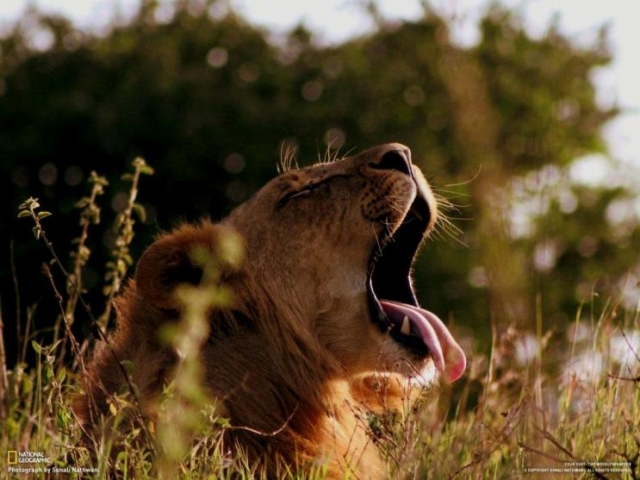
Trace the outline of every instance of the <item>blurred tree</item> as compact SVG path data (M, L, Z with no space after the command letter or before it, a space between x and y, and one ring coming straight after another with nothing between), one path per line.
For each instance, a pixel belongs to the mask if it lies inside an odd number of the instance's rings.
M83 181L92 169L108 177L114 187L108 201L114 212L122 206L118 176L134 156L143 155L157 172L143 181L140 199L149 208L148 226L133 247L139 252L158 228L170 228L176 221L208 215L218 219L274 175L281 148L295 152L303 164L313 162L319 155L345 153L389 141L405 142L440 195L462 204L448 213L463 234L431 243L415 269L424 305L474 330L480 342L490 337L489 323L532 325L536 293L542 294L545 318L564 321L573 316L582 298L575 288L607 275L615 282L638 263L637 253L619 247L638 238L638 221L624 224L630 234L621 241L604 214L631 192L621 187L616 189L563 186L575 196L575 208L570 211L553 202L541 215L531 216L532 226L525 234L514 235L516 187L551 166L562 172L587 153L607 153L601 129L618 110L598 105L591 74L610 60L605 31L588 47L574 45L552 25L543 37L533 39L515 16L499 8L490 7L480 22L481 38L477 46L463 49L450 40L447 23L429 8L417 22L388 22L374 10L378 29L368 36L329 46L319 44L303 25L274 43L269 32L253 27L219 1L180 0L170 4L146 0L132 19L116 21L104 35L79 30L66 19L30 11L0 37L0 234L2 306L7 313L49 295L33 282L42 256L29 238L29 229L14 222L17 205L30 195L40 197L45 208L59 214L47 227L59 248L65 249L76 233L72 205L86 191ZM8 243L15 238L15 257L22 299L14 300ZM561 245L548 267L536 262L550 245ZM96 286L101 275L99 256L87 274ZM107 234L91 246L96 252L113 237ZM51 322L51 312L41 307L42 322Z

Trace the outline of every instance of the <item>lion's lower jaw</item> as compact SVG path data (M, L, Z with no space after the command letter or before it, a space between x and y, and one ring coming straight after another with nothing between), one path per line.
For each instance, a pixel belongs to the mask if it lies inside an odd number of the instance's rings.
M410 375L408 379L409 384L413 387L428 388L435 386L439 381L440 375L432 361L429 361L423 368L420 372Z
M385 361L379 361L378 366L378 375L397 376L403 380L408 387L430 388L439 383L441 375L435 365L433 360L429 357L422 359L410 359L406 350L392 340L387 340L382 346L380 357L388 359Z

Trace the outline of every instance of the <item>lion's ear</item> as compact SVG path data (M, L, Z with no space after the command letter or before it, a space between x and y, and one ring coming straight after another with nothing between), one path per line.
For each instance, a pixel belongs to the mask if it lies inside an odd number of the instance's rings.
M236 259L228 259L230 242L239 242L239 236L231 228L204 222L198 225L184 225L173 231L160 237L156 242L149 246L138 261L135 277L137 291L143 298L156 307L167 309L176 309L178 305L174 294L177 286L186 283L196 285L200 283L203 272L203 265L195 260L197 252L204 252L216 260L217 265L225 271L235 267Z

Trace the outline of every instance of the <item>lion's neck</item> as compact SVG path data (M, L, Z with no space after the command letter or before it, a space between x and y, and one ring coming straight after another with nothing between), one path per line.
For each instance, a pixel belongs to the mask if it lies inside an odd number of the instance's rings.
M239 334L223 342L211 342L215 351L208 352L218 363L211 371L218 378L209 378L209 384L217 395L222 397L234 428L229 432L235 441L244 446L253 459L283 460L290 464L332 464L345 472L360 463L362 457L370 466L379 462L376 449L370 443L365 425L355 415L357 407L340 367L314 342L303 334L297 336L287 332L280 332L279 345L265 346L268 337L256 331ZM222 358L226 359L223 365L218 361Z

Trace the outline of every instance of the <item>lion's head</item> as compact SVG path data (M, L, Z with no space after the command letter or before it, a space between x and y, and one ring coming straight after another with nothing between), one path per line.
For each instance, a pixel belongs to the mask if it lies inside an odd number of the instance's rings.
M287 172L273 180L223 222L237 230L247 242L247 267L257 283L271 286L273 296L282 296L299 310L299 314L315 332L323 346L335 356L349 374L380 369L428 379L433 377L432 364L449 380L458 379L465 367L464 355L440 320L435 315L419 308L411 284L410 271L417 249L437 219L437 207L432 193L420 170L411 163L410 151L401 144L387 144L343 160Z
M286 423L278 438L258 439L243 431L240 440L256 453L268 446L282 457L301 458L298 452L333 438L317 432L329 428L320 420L329 410L336 419L345 418L334 395L335 383L373 372L387 372L424 385L440 375L447 381L457 380L465 369L465 355L441 320L418 305L409 274L417 251L437 219L437 205L422 172L411 163L410 150L399 144L386 144L345 159L286 172L275 178L218 224L187 225L161 237L139 260L135 281L120 299L120 326L113 339L119 354L139 365L142 395L154 393L170 368L148 367L160 364L156 338L142 338L163 322L177 319L180 313L172 292L180 282L198 283L201 273L189 258L194 247L214 249L220 233L232 229L244 239L246 253L242 268L226 270L223 281L234 293L231 307L211 314L211 341L204 346L203 357L206 383L215 396L224 400L231 422L262 431L275 431ZM166 363L175 362L175 355L165 352ZM95 378L108 376L106 369Z

